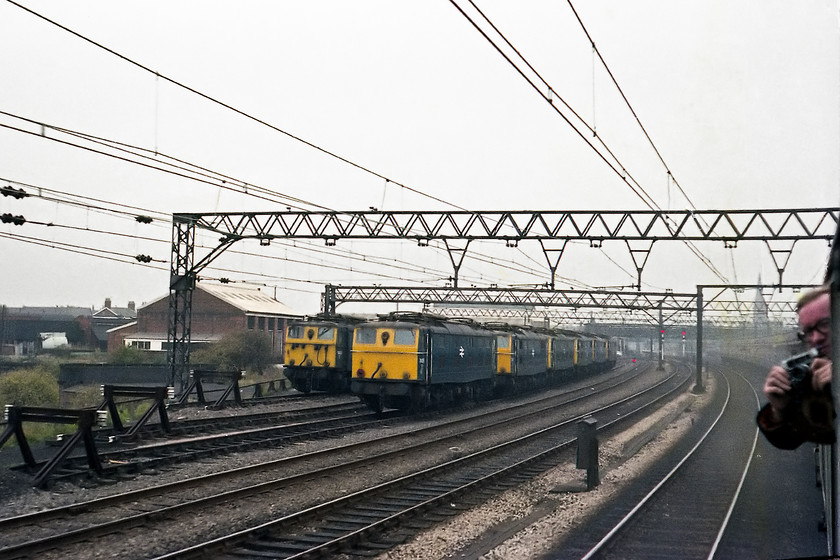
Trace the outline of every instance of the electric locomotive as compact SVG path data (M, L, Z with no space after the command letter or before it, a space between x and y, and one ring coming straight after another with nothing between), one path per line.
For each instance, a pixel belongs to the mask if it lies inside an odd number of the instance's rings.
M284 372L294 388L302 392L321 391L333 393L345 393L349 391L351 370L351 352L353 328L364 319L349 316L335 315L330 316L319 314L312 318L293 321L287 328L284 352L286 366Z
M600 369L595 354L595 339L593 335L582 333L577 333L575 340L574 362L577 373L588 373L591 371L597 371Z
M507 394L518 390L531 389L546 384L550 361L550 337L544 332L501 323L491 322L482 326L495 332L497 344L496 377L495 389L497 393Z
M578 338L578 333L557 329L557 330L547 330L550 338L549 357L549 374L552 381L561 380L573 373L575 366L575 354L576 342Z
M358 395L371 408L380 412L384 407L415 410L449 405L456 402L484 398L492 392L496 368L496 335L468 320L454 320L432 315L413 312L393 312L387 315L380 315L379 320L357 325L353 337L351 392Z

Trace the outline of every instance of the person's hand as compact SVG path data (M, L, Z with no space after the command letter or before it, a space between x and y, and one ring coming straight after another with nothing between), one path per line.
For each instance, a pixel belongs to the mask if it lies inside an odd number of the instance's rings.
M812 387L816 390L824 390L831 381L832 379L832 361L823 357L816 357L811 364L812 380Z
M774 419L777 423L782 421L782 411L786 408L790 401L789 391L791 390L790 378L787 372L783 367L777 365L772 367L765 381L764 388L764 393L770 403Z

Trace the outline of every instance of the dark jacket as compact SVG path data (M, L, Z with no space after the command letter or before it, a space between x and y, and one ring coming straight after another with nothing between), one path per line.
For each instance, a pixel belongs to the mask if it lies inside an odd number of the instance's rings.
M807 441L822 444L831 444L835 442L835 434L833 428L835 413L829 390L814 392L804 396L799 404L789 406L784 410L782 422L778 423L774 421L771 408L769 403L762 407L756 418L757 425L768 441L777 448L786 449L795 449Z

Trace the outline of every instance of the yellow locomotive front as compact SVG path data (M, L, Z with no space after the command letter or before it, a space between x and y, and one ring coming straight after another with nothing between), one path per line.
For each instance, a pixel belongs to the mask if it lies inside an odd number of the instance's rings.
M380 410L384 407L405 408L425 395L422 388L425 383L425 358L418 326L414 324L396 323L371 323L357 326L354 332L352 355L352 363L351 392L357 395L372 408Z
M353 379L361 381L366 380L382 380L405 381L418 380L418 329L405 326L383 325L365 325L355 328L352 363Z
M288 366L307 367L330 367L336 363L336 328L331 325L291 325L288 329L285 344L285 362Z
M315 390L334 392L343 392L349 390L350 362L350 336L352 332L352 323L303 320L290 325L287 330L284 351L286 377L290 379L294 388L306 393Z

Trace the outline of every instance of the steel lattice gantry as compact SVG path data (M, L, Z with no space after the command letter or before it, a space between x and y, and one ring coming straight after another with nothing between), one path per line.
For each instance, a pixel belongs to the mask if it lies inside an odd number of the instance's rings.
M339 239L411 239L422 245L432 240L444 240L454 268L454 284L457 288L458 272L470 243L475 240L502 240L512 247L525 240L537 240L541 245L551 273L550 287L554 287L555 272L567 243L573 240L586 240L597 247L606 240L624 241L636 267L640 286L642 271L655 241L720 241L730 248L742 241L761 241L765 243L779 273L779 283L796 242L805 239L831 240L838 222L839 207L784 210L622 211L418 211L307 212L299 211L239 213L177 214L181 219L192 221L196 226L234 239L255 238L267 243L274 238L322 239L331 246Z
M341 239L408 239L423 245L435 239L445 242L454 270L454 284L457 288L458 272L471 242L475 240L500 240L514 246L523 241L532 240L540 243L550 270L552 290L557 267L567 243L573 240L586 240L596 247L607 239L625 242L637 269L640 289L642 271L655 241L718 241L732 247L741 241L761 241L766 244L781 277L796 242L807 239L832 240L840 214L840 208L785 210L673 211L365 211L188 213L173 214L173 224L168 337L171 381L183 380L189 361L191 299L198 273L234 242L244 239L258 239L262 245L274 239L323 239L329 246ZM219 245L196 262L194 256L195 228L220 234Z
M720 326L741 326L762 317L766 320L795 325L796 306L794 301L757 301L749 299L722 299L732 287L714 286L698 286L698 294L663 292L638 292L628 291L501 288L476 288L385 286L337 286L327 285L322 296L322 311L334 315L337 304L351 302L374 303L408 303L421 304L443 315L481 317L538 317L563 323L607 322L657 326L686 323L686 317L697 314L699 301L707 322ZM779 286L747 285L735 289L777 290ZM701 288L717 288L717 293L705 299L698 297ZM811 285L786 285L782 287L797 290L815 287Z

